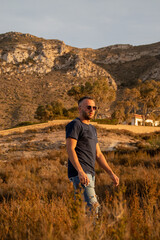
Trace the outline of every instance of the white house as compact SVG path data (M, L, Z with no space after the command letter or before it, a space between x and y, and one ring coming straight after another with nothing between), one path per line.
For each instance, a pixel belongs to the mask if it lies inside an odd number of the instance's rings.
M152 126L154 126L154 121L151 119L146 119L145 122L145 124Z
M131 120L131 125L139 126L140 124L140 127L143 123L143 120L142 115L134 114L134 115Z
M160 121L155 121L154 124L154 126L159 126L160 125Z
M133 116L131 121L131 125L140 126L144 125L143 124L143 116L138 114L134 114L134 116ZM160 121L155 121L151 119L146 119L145 122L145 124L152 126L158 126L160 123Z

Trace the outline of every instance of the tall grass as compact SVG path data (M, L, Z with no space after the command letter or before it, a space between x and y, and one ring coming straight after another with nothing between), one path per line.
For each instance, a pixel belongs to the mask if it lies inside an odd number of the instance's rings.
M74 239L89 240L93 239L98 240L102 239L106 240L119 240L123 239L127 240L142 239L146 240L155 239L160 239L160 181L159 166L160 153L151 154L145 151L126 153L116 153L112 152L105 155L109 163L120 178L120 186L117 188L112 185L111 181L104 171L96 165L96 190L101 206L100 216L98 220L91 214L86 214L84 204L81 195L74 201L73 187L67 178L67 169L66 165L67 155L65 149L63 148L59 150L54 150L45 157L23 158L19 160L10 159L6 162L0 162L0 239L5 240L15 239L16 240L24 239L39 240L67 240Z

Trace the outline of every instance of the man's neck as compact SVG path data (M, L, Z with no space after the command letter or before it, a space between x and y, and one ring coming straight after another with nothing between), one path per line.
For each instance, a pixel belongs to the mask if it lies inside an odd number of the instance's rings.
M81 121L82 122L89 125L90 124L90 120L82 119L84 118L80 117L79 118Z

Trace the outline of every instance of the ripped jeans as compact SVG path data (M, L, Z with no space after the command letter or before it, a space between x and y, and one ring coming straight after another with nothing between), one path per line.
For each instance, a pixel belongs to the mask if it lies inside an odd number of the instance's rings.
M86 186L82 184L81 185L84 191L83 193L84 195L84 200L87 204L87 206L88 206L90 210L91 210L95 209L94 210L97 215L99 210L100 205L99 205L95 191L95 176L91 176L93 175L87 173L87 177L89 178L90 183ZM76 177L72 177L71 176L70 181L74 183L73 184L75 191L75 195L76 197L76 193L79 188L80 190L80 181L78 176L74 176Z

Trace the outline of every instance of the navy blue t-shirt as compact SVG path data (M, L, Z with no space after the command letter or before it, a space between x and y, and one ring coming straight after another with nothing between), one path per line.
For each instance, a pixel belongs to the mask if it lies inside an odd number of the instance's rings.
M97 138L97 134L96 129L93 125L89 124L89 125L84 123L78 118L77 118L72 121L66 126L66 138L72 138L77 140L77 144L75 150L77 154L78 158L79 161L85 173L89 173L93 175L95 175L95 170L96 150L96 145L98 141ZM69 160L68 161L68 178L73 177L78 175L77 171Z

